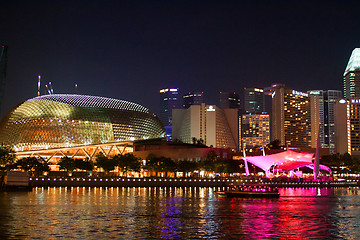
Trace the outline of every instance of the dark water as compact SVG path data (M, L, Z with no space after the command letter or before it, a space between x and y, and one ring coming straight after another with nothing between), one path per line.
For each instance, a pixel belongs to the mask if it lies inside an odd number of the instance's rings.
M0 193L0 239L360 239L360 190L340 188L334 189L318 189L314 188L300 189L289 188L280 190L281 195L280 199L236 199L220 198L216 196L215 189L207 188L59 188L38 188L30 192L22 192Z

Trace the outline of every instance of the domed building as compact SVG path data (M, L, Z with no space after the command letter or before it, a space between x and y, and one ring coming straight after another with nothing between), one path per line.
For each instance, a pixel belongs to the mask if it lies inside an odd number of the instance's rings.
M89 146L94 146L99 145L98 150L108 153L104 146L111 146L109 152L121 143L130 142L138 140L161 138L165 136L165 130L159 119L151 112L146 108L138 104L126 101L102 97L81 95L55 94L41 96L28 100L11 110L0 123L0 143L12 146L18 152L31 152L31 154L41 152L37 155L44 157L46 151L55 156L53 149L61 149L57 151L60 155L73 156L74 152L68 150L72 148L77 149L76 151L82 150L83 155L91 158L96 153L89 150Z

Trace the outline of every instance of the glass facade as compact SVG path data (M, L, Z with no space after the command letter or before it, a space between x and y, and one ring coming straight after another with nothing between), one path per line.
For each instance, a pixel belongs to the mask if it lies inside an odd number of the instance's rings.
M220 92L219 100L221 109L239 109L240 107L240 98L238 94L234 92Z
M245 113L254 113L261 114L265 112L265 105L264 90L259 88L244 88L244 107Z
M359 98L360 96L360 48L355 48L352 53L345 71L344 74L344 97L348 99Z
M240 142L242 139L243 148L248 149L258 147L262 147L270 143L270 118L268 114L242 114L242 121L240 121Z
M157 117L146 108L138 104L126 101L94 96L78 95L67 95L57 94L37 97L26 101L9 112L2 121L0 125L0 142L4 144L12 146L18 151L70 147L97 144L116 142L140 140L164 137L165 133L164 128Z

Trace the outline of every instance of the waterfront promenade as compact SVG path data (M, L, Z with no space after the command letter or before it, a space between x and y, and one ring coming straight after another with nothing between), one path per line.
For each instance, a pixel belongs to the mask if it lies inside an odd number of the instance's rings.
M360 186L359 180L333 181L324 182L316 181L282 182L274 182L267 179L254 180L244 179L225 178L217 179L193 178L124 178L120 177L96 178L66 177L33 177L29 179L29 184L34 187L226 187L232 184L237 185L255 185L277 187L355 187Z

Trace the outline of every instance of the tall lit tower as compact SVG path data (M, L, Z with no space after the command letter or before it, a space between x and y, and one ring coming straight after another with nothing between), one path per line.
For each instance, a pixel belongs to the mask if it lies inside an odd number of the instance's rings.
M244 107L245 113L256 113L260 114L265 112L265 105L264 90L259 88L244 88Z
M172 132L172 110L181 108L179 97L179 95L178 88L167 88L165 89L161 89L160 92L160 119L164 126L166 130L166 133L167 137L171 138Z
M344 73L344 96L347 100L348 99L360 98L360 48L355 48L352 52L351 56L347 65L346 69Z
M199 105L204 102L204 96L203 92L190 92L187 94L183 95L183 108L187 109L192 105Z
M220 96L219 94L220 100L220 108L225 109L239 109L240 107L240 99L239 95L235 92L220 92Z
M308 92L310 100L311 112L311 122L312 148L316 148L316 139L319 139L322 148L328 148L330 154L335 154L335 105L342 97L341 91L335 90L330 90L326 91L322 90L312 90ZM317 137L319 133L319 138Z
M0 111L1 109L1 108L3 97L5 90L5 83L7 68L7 51L8 47L7 46L3 46L1 47L0 64Z
M293 90L284 86L279 86L273 89L272 100L272 130L273 128L272 140L279 140L281 145L286 145L300 147L311 147L311 120L310 103L309 94Z

